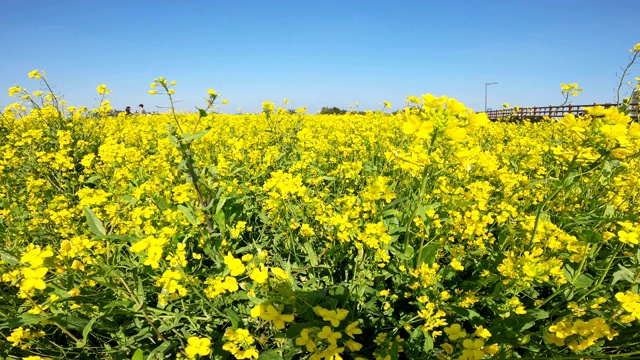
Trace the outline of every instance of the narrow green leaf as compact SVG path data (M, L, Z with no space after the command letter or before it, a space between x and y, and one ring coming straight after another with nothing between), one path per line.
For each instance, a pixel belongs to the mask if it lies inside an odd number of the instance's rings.
M234 311L231 309L228 308L224 310L232 324L232 328L234 329L237 329L239 324L241 323L241 319L239 315Z
M93 325L99 317L94 317L86 324L82 332L83 336L83 338L81 342L77 344L77 347L81 348L85 346L87 341L88 336L91 331Z
M90 228L93 233L98 236L106 236L107 232L102 222L95 214L92 210L85 206L83 208Z
M309 256L309 261L312 266L316 266L318 264L317 261L317 256L313 247L310 243L306 242L303 246L306 251L308 256Z
M135 294L137 295L138 302L141 304L144 304L145 298L145 296L144 285L141 277L138 278L137 291L139 293Z
M216 207L216 213L219 213L224 205L226 203L227 199L226 197L222 196L219 201Z

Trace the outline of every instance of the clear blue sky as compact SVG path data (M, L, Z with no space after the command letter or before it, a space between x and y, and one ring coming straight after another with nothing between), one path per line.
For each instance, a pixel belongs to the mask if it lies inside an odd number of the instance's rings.
M0 105L4 107L13 102L5 91L16 83L31 90L37 90L37 83L26 75L35 68L46 70L50 80L72 105L97 106L96 86L105 82L114 92L109 96L115 109L144 103L148 111L167 104L166 98L147 95L150 81L160 76L177 81L176 91L180 109L194 110L194 106L202 104L208 88L216 89L230 104L220 107L223 112L257 111L263 101L269 100L279 105L286 96L290 101L289 108L307 106L312 113L324 106L348 107L359 101L359 109L380 109L382 101L390 101L396 110L403 105L406 95L432 94L453 96L478 111L484 108L484 82L499 82L489 87L489 107L497 108L503 103L524 106L543 106L562 103L559 84L577 82L585 90L573 103L611 102L615 97L616 74L628 60L628 49L640 41L640 0L414 1L299 0L295 1L123 1L65 1L1 0L0 32L1 55L0 59ZM632 76L638 76L639 65Z

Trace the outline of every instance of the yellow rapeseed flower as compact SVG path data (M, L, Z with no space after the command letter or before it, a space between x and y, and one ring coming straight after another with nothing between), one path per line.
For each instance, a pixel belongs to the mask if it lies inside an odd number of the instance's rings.
M319 306L312 308L316 314L322 317L324 321L327 321L331 323L333 327L339 326L340 322L346 318L349 312L348 310L343 309L331 310L325 309Z
M210 345L211 343L210 339L206 338L201 338L193 336L188 338L187 343L188 344L185 350L186 355L190 358L194 358L197 356L205 356L211 353Z

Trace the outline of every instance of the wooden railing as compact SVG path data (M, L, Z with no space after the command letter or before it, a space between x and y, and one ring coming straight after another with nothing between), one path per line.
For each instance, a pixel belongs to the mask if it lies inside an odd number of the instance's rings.
M486 112L489 119L496 120L501 118L520 119L531 119L535 120L545 117L557 118L569 113L578 116L586 113L585 108L597 106L599 105L605 108L615 107L618 104L612 104L609 103L605 104L575 105L572 104L561 106L534 107L518 108L512 108L497 110L491 110ZM631 117L638 118L638 104L632 104L629 109Z

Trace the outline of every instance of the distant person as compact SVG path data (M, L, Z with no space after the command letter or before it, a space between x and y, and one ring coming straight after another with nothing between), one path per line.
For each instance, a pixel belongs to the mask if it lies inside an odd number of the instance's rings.
M139 108L137 113L142 115L146 114L146 111L144 110L144 106L145 105L141 104L140 103Z
M130 106L127 106L125 110L126 115L132 115L131 108Z

